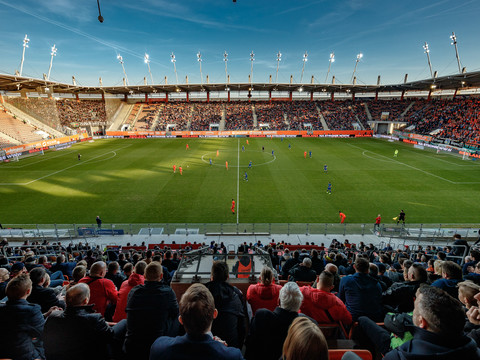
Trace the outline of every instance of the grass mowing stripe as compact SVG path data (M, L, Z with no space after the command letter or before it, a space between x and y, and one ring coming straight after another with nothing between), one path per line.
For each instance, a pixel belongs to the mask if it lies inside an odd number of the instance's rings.
M240 170L240 141L238 137L237 140L237 225L239 222L239 184L240 174L239 176Z

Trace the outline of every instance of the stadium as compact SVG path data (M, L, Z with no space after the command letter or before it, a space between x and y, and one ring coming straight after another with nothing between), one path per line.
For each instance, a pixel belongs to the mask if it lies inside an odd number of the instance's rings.
M470 33L475 31L458 20L473 13L477 5L444 3L423 7L402 8L405 14L380 23L377 30L366 27L364 19L373 7L352 0L343 8L311 2L297 6L281 1L278 12L247 1L215 2L211 9L199 4L110 4L98 1L81 9L68 1L26 5L0 0L0 13L18 23L0 42L5 54L0 72L0 320L13 330L0 340L0 359L84 359L95 348L95 359L232 358L261 359L371 359L456 358L480 359L480 248L480 204L480 71ZM421 42L421 60L408 50L409 32L399 34L394 25L424 12L433 43ZM359 26L359 33L342 37L340 24L319 28L330 23L329 17L309 18L319 11L344 16ZM465 36L465 49L455 32L446 32L426 14L435 9L432 19L451 13L450 24ZM398 41L383 52L371 42L383 42L382 29ZM334 49L326 50L314 37L325 32ZM402 4L380 9L384 16L392 16ZM344 55L356 46L365 47L369 52ZM291 35L278 25L291 20ZM163 33L158 35L158 17L165 21ZM432 43L447 54L431 53ZM281 45L288 48L283 53L272 48Z

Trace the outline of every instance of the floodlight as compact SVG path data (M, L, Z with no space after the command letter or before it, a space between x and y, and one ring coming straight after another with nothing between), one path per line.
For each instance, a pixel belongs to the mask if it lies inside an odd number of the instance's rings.
M144 58L144 62L147 64L151 63L150 62L149 55L146 53L145 52Z
M54 45L51 49L51 56L56 56L57 50L56 45L55 47L55 43Z

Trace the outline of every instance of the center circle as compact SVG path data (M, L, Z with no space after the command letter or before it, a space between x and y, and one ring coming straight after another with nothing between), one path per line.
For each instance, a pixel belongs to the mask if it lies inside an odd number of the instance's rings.
M216 158L216 151L210 151L212 152L208 152L203 155L202 155L201 159L204 163L209 164L209 160L204 159L206 158L214 158L214 156L208 156L211 154L215 155ZM273 157L271 160L261 163L256 164L252 164L252 167L259 166L261 166L269 164L275 161L277 156L273 155ZM244 166L245 165L237 166L230 166L229 164L229 167L236 168L248 168L248 165ZM237 151L233 150L225 150L221 152L224 153L237 153ZM251 152L264 153L263 151L255 150L250 150L247 152ZM225 164L220 164L212 163L213 166L225 166Z

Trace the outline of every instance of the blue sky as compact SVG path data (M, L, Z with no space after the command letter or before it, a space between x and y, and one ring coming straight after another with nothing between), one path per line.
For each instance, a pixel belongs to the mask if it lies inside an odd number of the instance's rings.
M147 67L143 61L144 52L149 52L151 69L155 83L162 83L166 75L170 84L175 84L175 76L170 58L170 53L175 52L179 82L184 83L187 74L191 83L200 83L200 74L196 54L201 51L203 80L208 73L211 83L225 83L223 52L228 51L228 71L232 82L247 82L250 71L250 51L255 53L253 82L268 82L269 74L275 79L277 51L283 53L278 76L278 82L289 82L292 74L295 82L300 82L303 53L308 52L303 82L309 82L313 74L317 83L323 83L327 72L329 55L334 50L335 56L330 75L335 75L338 83L350 83L356 56L360 51L365 55L357 67L358 83L374 84L380 74L383 84L400 83L407 72L411 81L430 77L425 53L422 48L425 41L429 43L432 66L441 76L458 72L454 49L449 38L453 30L457 36L461 61L468 71L480 70L480 49L478 41L480 26L480 1L452 0L401 0L332 0L328 1L238 0L236 4L229 0L101 0L101 10L105 20L102 25L97 19L98 13L96 0L0 0L0 49L0 73L13 74L20 64L23 38L27 33L30 40L25 59L23 75L39 77L48 71L51 47L55 44L58 49L51 76L52 80L70 83L73 74L80 85L97 85L100 75L105 86L121 85L123 75L122 68L116 58L117 53L122 54L130 84L142 84L145 76L150 81Z

